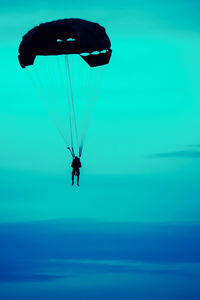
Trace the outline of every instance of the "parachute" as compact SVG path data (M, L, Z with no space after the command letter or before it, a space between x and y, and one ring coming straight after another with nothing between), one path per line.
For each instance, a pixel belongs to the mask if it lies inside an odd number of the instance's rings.
M80 19L71 18L54 21L41 24L33 28L24 35L19 47L19 53L18 57L21 67L26 70L39 96L43 102L57 128L71 153L74 157L76 150L81 158L83 145L94 105L98 95L105 67L109 63L112 53L110 40L103 27L96 23Z

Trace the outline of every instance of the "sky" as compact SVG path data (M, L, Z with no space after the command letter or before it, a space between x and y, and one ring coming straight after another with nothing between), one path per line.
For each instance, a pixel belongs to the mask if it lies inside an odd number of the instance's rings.
M128 0L92 1L36 0L31 2L23 0L0 0L0 7L0 142L0 300L26 299L71 300L88 299L144 300L155 299L185 299L198 300L200 293L199 284L200 222L200 138L199 134L200 122L200 63L199 59L200 47L200 2L196 0ZM23 35L33 27L43 22L72 17L85 19L96 22L105 27L111 41L113 54L104 74L102 86L95 105L83 150L80 187L71 186L71 156L56 127L35 89L29 73L20 67L18 60L18 48ZM48 65L43 63L42 75L47 93L53 106L56 92L62 100L61 81L52 68L52 79ZM80 62L76 56L73 67L73 84L75 89L82 71L77 69ZM37 58L35 66L39 65L41 60ZM87 65L82 60L83 70Z
M115 1L66 3L66 1L35 1L31 4L24 1L1 1L0 33L1 37L1 116L0 121L2 129L0 133L1 142L0 171L2 200L0 204L1 208L0 220L4 221L44 219L56 217L84 217L103 220L136 221L199 221L200 210L199 199L200 142L199 137L200 113L199 62L199 33L200 29L198 1L170 1L163 3L155 1ZM31 28L43 22L66 17L78 17L97 22L104 26L111 40L113 53L105 74L103 84L92 117L83 151L81 175L81 187L79 191L70 187L71 158L57 130L43 105L25 71L20 68L17 57L19 44L23 35ZM51 86L47 77L45 83L51 94ZM54 200L59 201L59 205L55 209ZM96 201L101 198L98 208Z

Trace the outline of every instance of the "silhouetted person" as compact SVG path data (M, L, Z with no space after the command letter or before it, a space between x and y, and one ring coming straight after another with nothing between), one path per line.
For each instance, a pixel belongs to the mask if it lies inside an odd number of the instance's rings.
M71 167L73 168L72 173L72 185L74 185L74 177L76 174L77 178L77 184L79 187L79 179L80 171L79 169L81 168L81 164L80 159L76 156L75 156L72 162Z

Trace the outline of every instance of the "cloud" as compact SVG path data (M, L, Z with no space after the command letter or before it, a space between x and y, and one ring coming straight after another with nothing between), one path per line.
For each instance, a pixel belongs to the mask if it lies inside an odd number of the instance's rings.
M194 145L190 145L190 147L199 148L200 148L200 144L192 144Z
M163 274L183 276L188 276L199 277L199 264L196 265L189 263L184 264L180 263L157 263L145 261L144 262L120 260L102 260L94 259L90 260L86 259L55 259L51 260L43 258L42 260L35 259L33 260L19 260L18 263L9 261L4 265L0 272L0 283L7 282L38 282L51 281L59 279L68 279L74 277L95 274L121 273L142 274L146 273L162 275Z
M32 271L27 269L27 272L23 274L21 274L19 270L16 270L16 272L14 275L12 272L5 274L0 274L0 281L1 283L6 282L38 282L51 281L64 278L64 276L53 275L39 274L35 274L31 272Z
M200 151L196 150L180 150L182 151L166 152L153 154L149 157L154 158L191 158L193 159L200 158ZM195 146L198 147L200 146Z

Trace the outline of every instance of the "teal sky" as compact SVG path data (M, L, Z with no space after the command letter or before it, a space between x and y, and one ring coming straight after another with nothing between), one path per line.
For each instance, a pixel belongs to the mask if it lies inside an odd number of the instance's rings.
M101 1L93 3L87 0L68 3L64 1L35 1L31 4L25 1L1 1L0 32L1 37L0 60L1 65L0 132L1 145L0 150L0 175L1 185L0 220L5 221L43 219L65 217L125 221L199 221L200 211L199 197L200 193L199 183L200 167L200 87L199 83L200 67L199 55L200 51L200 35L199 5L198 1L145 1ZM20 68L17 58L18 48L22 35L38 23L69 17L78 17L98 22L105 27L112 43L113 54L105 76L102 89L98 99L87 136L82 163L80 190L72 189L70 185L71 159L65 148L64 144L24 71Z

